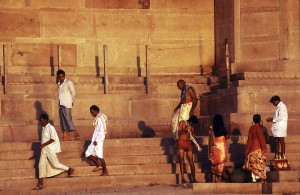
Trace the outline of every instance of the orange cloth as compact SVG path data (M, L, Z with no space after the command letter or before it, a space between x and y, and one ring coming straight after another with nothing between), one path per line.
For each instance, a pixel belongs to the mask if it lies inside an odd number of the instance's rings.
M225 167L225 163L227 159L227 141L225 136L223 136L217 137L213 136L213 131L211 134L210 132L209 149L209 159L211 162L211 169L212 173L219 175L222 175L223 172Z
M260 149L263 151L261 152L266 152L266 150L267 150L265 137L262 129L260 125L256 124L250 127L248 135L248 139L245 148L245 153L247 157L251 152L257 151L256 150Z

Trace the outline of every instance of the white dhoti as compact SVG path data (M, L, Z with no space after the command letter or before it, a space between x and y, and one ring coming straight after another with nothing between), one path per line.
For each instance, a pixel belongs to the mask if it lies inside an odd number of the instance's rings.
M172 122L172 127L173 137L175 141L178 140L178 130L180 121L184 120L186 121L188 120L190 116L189 116L192 106L193 102L192 102L185 104L181 104L181 106L179 110L173 115Z
M68 170L70 168L60 163L57 157L56 153L51 152L49 149L49 148L46 147L42 149L42 150L39 162L39 178L43 178L52 177L61 173Z
M105 135L100 135L97 140L97 146L94 145L92 141L91 143L88 147L85 153L86 157L91 156L89 155L97 156L99 158L103 158L103 147L104 143Z

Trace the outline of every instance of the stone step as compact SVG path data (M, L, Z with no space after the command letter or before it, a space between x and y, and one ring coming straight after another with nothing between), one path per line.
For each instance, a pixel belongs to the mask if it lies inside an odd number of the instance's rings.
M300 174L299 170L295 171L275 171L267 172L267 182L300 182Z
M279 183L267 183L263 184L259 183L208 183L202 184L200 183L192 184L193 191L197 193L210 194L222 194L225 192L231 194L262 194L283 193L281 194L290 193L300 193L299 182L281 182Z
M172 146L160 147L162 146L150 146L128 147L104 147L104 156L119 156L134 155L138 155L145 156L143 155L166 154L176 154L177 152L176 148ZM6 151L0 152L0 160L11 159L26 159L35 158L40 153L38 150L34 151L27 150L23 151L14 151L12 156L12 152ZM85 148L81 147L83 148L73 149L70 151L62 149L64 152L58 154L58 156L62 158L77 157L84 155ZM286 143L286 153L300 153L300 143ZM228 149L228 153L242 153L244 150L244 146L239 144L232 144L232 147L230 144ZM267 145L267 151L272 151L271 145ZM207 151L205 147L203 152Z
M300 194L300 189L299 180L296 182L287 182L273 183L271 184L272 188L272 193L277 194L275 193L288 194Z
M180 163L175 163L173 164L155 164L123 165L108 165L107 168L110 174L111 175L115 175L148 174L171 174L180 173ZM19 169L13 168L15 169L0 169L0 180L11 179L15 179L36 178L37 170L33 168L25 168ZM295 182L299 180L299 171L294 169L291 171L284 171L278 172L276 171L268 172L268 182L279 182L286 181ZM74 176L95 176L101 174L101 171L93 172L95 166L90 166L87 165L83 166L70 166L75 169ZM199 182L205 182L204 178L204 174L210 171L209 169L205 170L202 169L201 165L195 164L196 170L199 178ZM190 167L186 161L186 171L190 174ZM202 173L202 175L199 174Z
M214 82L214 79L210 79L210 77L197 74L193 74L187 75L183 74L177 75L179 74L166 74L162 75L157 75L151 76L151 84L176 85L178 80L182 79L186 81L186 83L190 85L197 84L208 84L208 82ZM10 84L24 84L22 85L31 84L46 83L50 85L56 85L56 76L44 75L33 75L15 74L7 75L7 83ZM139 76L126 75L108 75L108 84L143 84L146 77L142 76L138 77ZM99 76L99 77L92 75L86 75L68 76L67 78L71 80L74 84L78 85L83 84L95 84L104 83L104 76Z
M127 147L131 146L132 147L137 146L135 147L144 146L166 146L175 145L175 144L172 138L167 138L155 137L153 138L134 138L112 139L106 139L104 143L104 147L108 148L113 147L122 147L126 146ZM29 150L35 150L39 149L40 143L41 142L3 142L0 145L0 152L4 151ZM85 140L83 141L61 141L60 144L64 151L75 149L82 149L86 147L90 144L90 140ZM247 142L248 136L244 135L240 135L238 136L232 135L229 140L227 140L228 145L233 143L244 144ZM289 144L297 143L300 139L300 135L292 135L286 137L285 140L286 143ZM197 142L201 145L207 145L209 137L207 136L197 136ZM269 138L272 140L272 137Z
M114 175L102 177L100 176L78 177L64 178L49 178L45 180L45 187L50 188L59 187L64 188L67 186L75 186L79 188L83 188L84 189L97 186L97 187L112 186L137 185L173 184L179 183L179 178L178 174L146 174L144 175ZM11 179L7 180L0 180L0 184L3 190L8 189L20 190L21 189L25 190L29 190L33 188L37 183L37 179Z
M132 174L136 175L159 174L180 174L180 164L148 164L146 165L123 165L107 166L110 175L132 175ZM32 168L30 169L20 169L4 170L0 170L0 180L13 179L19 179L36 178L37 170ZM74 170L74 176L78 177L89 176L98 176L103 172L101 171L93 172L95 166L73 166ZM201 169L196 166L196 171L199 178L199 182L205 182L204 173L201 173ZM67 177L67 173L64 173L58 177ZM187 170L190 174L190 169L187 164Z
M110 93L116 94L121 93L130 93L134 94L139 93L146 93L146 88L144 84L142 83L138 84L110 84L108 85L108 89L107 93L109 94Z
M179 162L179 158L177 154L172 155L151 155L137 156L133 155L121 156L105 156L105 160L108 165L134 165L157 164L162 164L177 163ZM0 161L0 169L21 169L32 168L38 165L38 155L35 159L11 160L4 160ZM86 158L78 157L63 158L59 157L60 162L69 166L85 166L91 164ZM227 158L227 162L236 165L241 165L244 163L245 155L242 153L238 154L228 154ZM208 159L207 154L203 154L199 153L200 154L194 154L194 162L200 165L205 165L210 163ZM300 153L287 153L286 158L291 162L296 162L300 161ZM267 153L267 163L270 164L270 162L274 157L274 153Z

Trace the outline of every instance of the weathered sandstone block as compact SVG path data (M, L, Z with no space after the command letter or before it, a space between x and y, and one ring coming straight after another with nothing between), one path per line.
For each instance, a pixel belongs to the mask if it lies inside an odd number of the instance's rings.
M1 17L0 24L1 28L0 29L0 37L6 38L23 37L39 37L40 35L40 25L39 12L36 10L13 10L7 11L1 10L0 13L0 19Z
M85 7L88 8L107 9L149 9L150 7L150 0L125 0L127 1L119 0L112 0L108 1L102 0L85 0Z
M87 13L73 12L59 12L49 11L45 11L41 13L42 23L42 37L93 37L94 35L94 30L93 19L92 15Z

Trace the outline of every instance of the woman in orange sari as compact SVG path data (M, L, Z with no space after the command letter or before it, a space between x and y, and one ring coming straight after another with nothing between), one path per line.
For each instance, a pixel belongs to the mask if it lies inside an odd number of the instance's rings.
M223 119L221 115L217 114L218 115L215 115L213 119L213 123L210 127L209 136L209 141L208 152L209 156L208 157L211 162L211 170L213 177L212 183L218 183L220 180L225 167L225 163L227 159L227 140L225 139L229 139L228 131L225 129Z
M262 128L260 124L261 120L261 116L259 114L255 114L253 117L253 121L255 124L250 127L248 135L248 138L245 149L246 160L243 168L251 172L252 174L252 178L253 182L264 182L266 179L266 157L265 155L267 150L265 137Z

